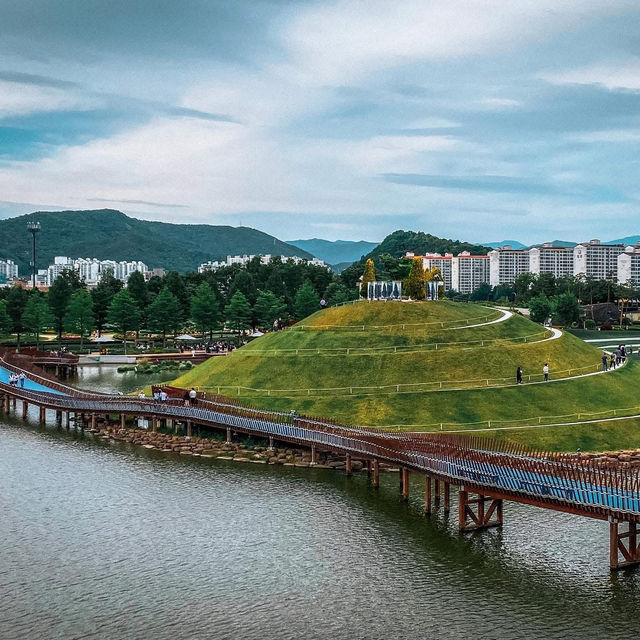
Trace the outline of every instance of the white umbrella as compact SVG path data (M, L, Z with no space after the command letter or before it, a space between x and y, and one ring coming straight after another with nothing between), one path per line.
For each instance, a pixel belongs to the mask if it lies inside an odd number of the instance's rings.
M264 333L259 331L255 331L254 333L250 334L250 337L260 337L264 335Z
M93 342L114 342L117 341L113 338L112 338L105 336L100 336L95 338L94 338L90 341Z
M194 341L197 339L196 338L190 335L186 334L183 334L176 337L175 340L181 340L185 341L187 340Z

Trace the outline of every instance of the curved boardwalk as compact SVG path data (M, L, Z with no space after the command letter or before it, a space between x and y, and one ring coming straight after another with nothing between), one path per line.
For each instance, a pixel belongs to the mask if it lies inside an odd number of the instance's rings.
M334 451L346 456L346 469L349 474L353 456L366 461L374 486L378 485L379 463L384 462L400 468L402 495L408 499L410 472L425 475L425 510L430 512L433 500L439 502L442 484L445 510L449 508L450 485L458 486L459 529L465 531L502 525L503 499L610 521L610 562L612 569L640 562L639 536L640 508L640 474L637 468L621 462L607 466L586 456L538 452L499 441L454 435L389 433L379 430L338 425L330 421L243 406L221 396L208 396L198 400L197 406L185 406L181 398L185 390L165 387L171 397L164 403L152 399L85 392L26 370L28 381L24 389L7 384L8 371L22 371L7 360L0 359L0 391L5 412L20 401L24 418L29 405L39 406L41 422L45 420L46 410L54 410L59 420L71 413L88 415L94 427L97 415L118 415L124 427L126 415L151 418L154 430L161 421L179 421L186 425L189 435L194 424L227 430L228 438L235 431L318 449Z

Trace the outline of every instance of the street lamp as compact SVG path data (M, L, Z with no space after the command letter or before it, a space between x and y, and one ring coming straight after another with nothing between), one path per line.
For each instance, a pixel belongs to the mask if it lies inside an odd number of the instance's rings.
M28 231L32 234L32 286L34 290L36 287L36 275L37 271L36 266L36 234L40 231L41 227L40 222L28 222L27 227Z

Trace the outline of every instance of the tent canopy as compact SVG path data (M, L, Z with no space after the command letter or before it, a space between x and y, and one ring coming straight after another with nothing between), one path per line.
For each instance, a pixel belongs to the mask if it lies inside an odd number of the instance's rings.
M186 334L181 334L175 338L175 340L190 341L194 341L197 339L196 338L190 335Z

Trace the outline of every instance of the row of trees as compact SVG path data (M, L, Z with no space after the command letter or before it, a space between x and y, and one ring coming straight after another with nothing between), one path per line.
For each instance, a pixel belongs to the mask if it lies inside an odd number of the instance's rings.
M130 276L126 287L109 272L105 273L96 287L89 292L75 271L65 271L57 277L47 293L14 287L0 291L0 333L16 333L19 345L22 333L32 333L39 344L39 335L46 329L54 329L60 340L64 332L79 334L82 339L95 329L100 332L109 326L122 333L146 329L166 337L190 325L206 335L224 326L240 332L251 327L270 328L276 320L300 319L319 309L322 297L329 306L351 299L356 295L327 269L304 263L296 265L276 258L267 265L261 264L258 258L245 267L236 266L202 274L171 272L162 278L154 277L148 283L138 271Z

